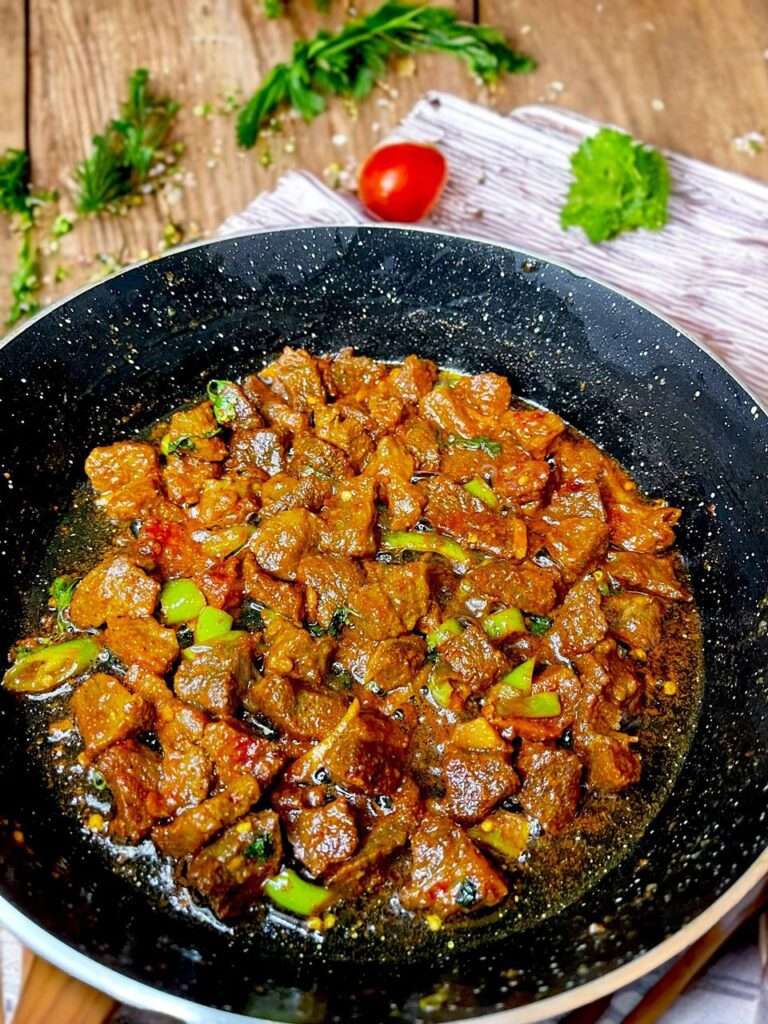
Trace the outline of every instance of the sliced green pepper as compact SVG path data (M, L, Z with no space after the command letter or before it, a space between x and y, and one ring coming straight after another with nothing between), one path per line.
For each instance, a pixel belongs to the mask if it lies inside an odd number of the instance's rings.
M489 508L495 511L499 506L499 502L493 490L484 480L479 477L475 477L463 485L465 490L471 495L479 500Z
M502 444L484 436L466 437L455 434L449 434L446 439L446 444L465 450L478 450L482 451L490 456L495 457L502 453Z
M200 645L226 634L232 629L233 617L225 611L207 605L198 616L194 632L194 643Z
M461 625L457 619L452 618L444 621L435 629L426 635L426 640L427 648L431 650L436 648L452 636L456 636L462 634L462 629Z
M506 861L517 861L529 840L529 825L527 819L521 815L507 811L499 810L483 820L480 824L469 829L468 833L472 839L484 845L502 856Z
M393 531L382 534L382 547L387 550L410 550L420 552L431 552L439 554L452 561L463 563L470 561L471 555L455 541L448 537L437 533L425 533L406 531Z
M163 586L160 596L160 604L165 622L169 625L177 625L196 618L206 605L206 600L200 589L192 580L186 579L171 580Z
M485 617L482 621L482 625L485 632L491 639L503 639L512 634L525 632L525 624L523 616L519 609L513 607L499 610Z
M3 680L4 686L13 692L28 693L42 693L54 688L70 678L82 673L94 662L101 652L101 646L91 636L84 636L59 644L40 647L16 662L6 673Z
M520 693L526 695L531 693L533 675L535 664L535 659L531 657L503 676L500 681L502 685L511 687Z
M440 670L436 667L431 672L427 682L427 688L433 700L441 707L449 707L453 693L453 688L449 680L441 677Z
M274 904L285 910L306 917L313 916L325 910L337 898L330 889L307 882L291 869L285 869L264 883L264 891Z
M545 718L558 717L561 713L561 704L558 694L553 691L545 691L525 696L518 695L516 691L510 689L509 694L501 696L496 705L501 717L526 718ZM510 697L513 692L516 696ZM499 705L503 704L503 710Z

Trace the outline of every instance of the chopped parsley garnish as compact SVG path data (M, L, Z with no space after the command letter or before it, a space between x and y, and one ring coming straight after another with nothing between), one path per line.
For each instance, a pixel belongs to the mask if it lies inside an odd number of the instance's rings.
M454 897L457 904L465 908L469 908L475 905L478 901L479 897L477 884L472 880L468 878L463 878L459 884L455 893Z
M473 75L486 83L494 83L505 73L531 71L535 62L511 48L501 32L493 28L459 21L455 12L443 7L387 2L368 14L350 20L336 33L321 31L312 39L295 42L290 62L274 65L239 114L237 129L238 141L242 146L253 147L262 131L279 108L290 106L308 122L326 110L326 95L338 95L360 100L370 94L376 83L386 72L389 58L424 52L444 52L464 61ZM278 13L283 4L269 0L269 11Z
M540 636L546 634L553 625L553 619L544 615L531 615L526 616L527 620L528 631L534 635Z
M271 857L275 850L274 841L269 833L262 833L254 838L244 850L242 855L248 860L264 862Z
M478 450L482 451L490 456L495 457L502 453L502 444L484 436L478 436L469 438L454 434L449 434L446 439L446 443L451 446L466 450Z
M593 136L584 140L571 157L573 180L560 218L562 228L580 226L591 242L598 243L615 237L621 233L639 228L658 230L667 223L667 209L670 181L667 163L659 151L636 141L627 133L604 127Z

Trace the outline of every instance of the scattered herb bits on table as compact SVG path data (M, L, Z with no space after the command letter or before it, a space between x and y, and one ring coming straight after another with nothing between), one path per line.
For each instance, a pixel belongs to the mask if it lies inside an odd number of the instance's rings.
M697 658L696 614L674 548L679 510L645 497L620 465L552 413L514 399L507 379L489 372L467 377L414 355L393 366L344 350L327 357L288 347L273 363L240 381L211 380L206 397L156 423L146 437L95 448L84 464L95 504L112 524L113 536L94 563L53 579L47 608L34 633L16 644L3 684L27 706L56 708L45 723L47 745L61 759L52 784L71 786L65 805L80 814L86 833L118 859L121 848L147 841L173 868L173 885L224 919L241 919L268 911L298 916L319 933L373 900L435 931L452 919L479 918L533 884L534 874L583 881L584 865L564 857L584 831L620 851L629 831L623 803L642 782L649 737L637 726L672 699L694 701L685 675Z

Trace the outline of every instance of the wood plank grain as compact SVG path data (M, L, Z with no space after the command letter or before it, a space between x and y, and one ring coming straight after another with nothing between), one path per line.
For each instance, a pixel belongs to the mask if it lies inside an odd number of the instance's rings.
M432 86L470 93L474 88L465 70L449 57L419 59L412 75L393 74L358 110L348 103L332 102L327 113L309 125L285 117L281 131L248 153L235 145L234 117L220 112L225 95L247 96L275 61L288 57L295 37L313 34L321 25L337 27L345 16L346 4L337 0L325 16L301 0L289 4L287 17L269 21L258 0L191 0L183 5L153 0L32 0L30 32L30 136L35 179L69 196L72 170L83 155L91 138L117 111L129 73L137 66L148 66L158 89L182 103L175 136L187 146L177 177L123 217L100 216L79 223L74 233L62 240L57 258L47 261L49 273L57 262L76 267L65 283L57 287L48 282L44 298L61 294L99 273L100 261L127 263L162 250L164 226L174 224L185 240L209 233L226 217L273 183L287 166L301 166L336 179L352 180L353 163L394 125L425 89ZM199 116L203 103L213 106L211 115ZM471 12L472 3L462 0L463 12Z
M26 67L25 44L25 0L0 0L0 98L0 155L7 147L20 148L26 146L25 131L25 85ZM8 277L15 262L18 240L12 233L8 218L0 214L0 335L7 310L6 294Z
M697 0L633 0L629 3L610 0L565 4L557 0L543 0L533 5L525 0L480 0L480 18L512 27L541 64L536 76L513 79L500 88L497 99L500 110L523 103L556 103L601 120L615 123L645 140L756 178L768 179L768 148L754 157L739 150L734 140L752 131L768 132L768 5L762 0L731 0L718 4Z
M116 1004L111 998L70 977L40 958L35 958L15 1019L13 1024L102 1024Z

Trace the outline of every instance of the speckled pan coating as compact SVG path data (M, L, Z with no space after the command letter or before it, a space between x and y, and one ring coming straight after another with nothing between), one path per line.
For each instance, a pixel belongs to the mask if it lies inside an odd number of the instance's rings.
M419 998L437 989L443 1001L429 1019L478 1016L549 996L601 976L650 949L703 911L743 873L768 843L768 533L768 418L722 368L672 327L618 294L556 266L484 243L423 232L383 228L321 228L260 234L191 248L119 275L53 309L0 348L0 646L7 649L17 633L21 604L61 506L82 477L82 462L91 446L135 433L172 406L201 392L206 378L233 376L261 363L286 341L322 350L350 344L374 356L396 359L412 351L470 372L493 370L508 375L517 392L556 410L624 463L643 487L686 509L679 536L704 620L707 683L704 708L694 744L671 798L638 847L581 901L534 928L508 935L503 925L450 951L440 937L395 963L363 963L369 944L337 950L331 963L313 938L281 929L247 941L149 908L134 889L111 874L55 810L27 763L10 697L0 697L0 814L11 826L0 830L1 894L31 919L97 961L165 992L253 1017L300 1021L418 1019ZM189 1007L189 1020L230 1019L198 1008ZM146 988L132 989L134 1001L151 1003ZM12 828L23 828L27 846L13 842ZM358 959L353 968L335 958Z

